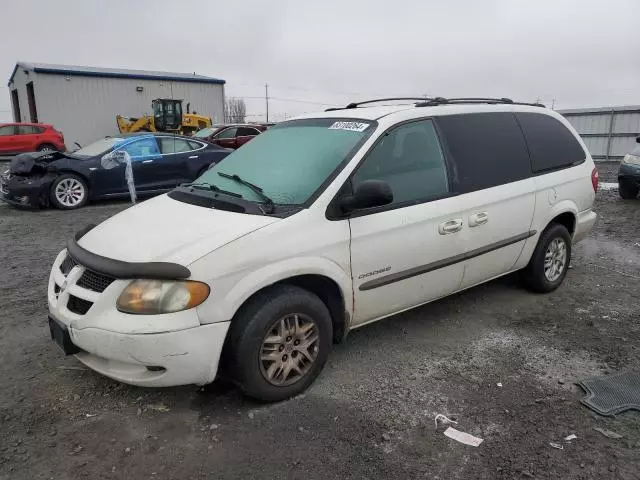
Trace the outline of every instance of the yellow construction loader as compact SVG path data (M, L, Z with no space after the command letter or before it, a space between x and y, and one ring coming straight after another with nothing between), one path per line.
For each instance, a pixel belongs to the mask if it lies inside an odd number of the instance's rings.
M138 118L128 117L117 115L116 118L120 133L130 133L143 131L154 132L169 132L187 135L191 135L200 129L213 126L211 118L195 113L189 113L189 104L187 104L187 113L183 113L182 104L182 100L168 99L156 99L152 101L153 116L147 115Z

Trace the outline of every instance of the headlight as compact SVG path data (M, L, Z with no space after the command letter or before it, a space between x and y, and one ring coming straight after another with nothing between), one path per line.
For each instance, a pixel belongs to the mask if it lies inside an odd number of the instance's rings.
M635 165L640 165L640 156L633 155L631 154L627 154L623 159L623 163Z
M209 286L204 283L192 281L133 280L125 289L118 298L117 305L118 311L135 314L159 314L176 312L196 307L206 300L210 292Z

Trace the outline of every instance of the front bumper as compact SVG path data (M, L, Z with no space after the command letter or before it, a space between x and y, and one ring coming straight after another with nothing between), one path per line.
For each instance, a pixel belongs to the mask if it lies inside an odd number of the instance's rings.
M71 327L70 332L72 342L84 351L75 355L77 359L90 368L106 376L121 382L138 386L159 387L192 384L202 385L212 382L215 378L225 337L229 326L229 322L204 325L182 331L153 334L123 334L96 328L79 329Z
M621 163L619 168L618 177L618 181L622 180L631 184L632 185L640 186L640 165L636 165L624 163Z
M49 190L51 183L51 179L40 177L4 176L0 178L0 200L13 205L28 208L40 208L49 204Z
M201 385L212 382L215 378L222 349L230 322L224 322L202 325L196 309L161 315L133 315L120 312L115 307L118 296L129 281L114 279L101 293L82 286L81 279L86 271L85 267L78 265L73 266L66 276L60 266L67 257L66 249L60 253L55 261L50 275L48 293L49 315L67 327L72 342L83 351L75 355L77 359L90 368L108 377L126 383L139 386L158 387L193 384ZM78 303L84 305L84 310L77 310Z

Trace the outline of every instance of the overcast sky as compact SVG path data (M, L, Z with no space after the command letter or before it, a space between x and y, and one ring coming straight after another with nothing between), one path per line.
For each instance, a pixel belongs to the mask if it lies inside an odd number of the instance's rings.
M5 87L0 99L0 120L11 120L7 82L16 61L24 61L199 73L227 80L226 94L247 99L249 119L264 119L264 82L269 83L271 117L276 119L371 97L407 95L460 96L503 96L530 101L540 99L557 108L640 104L640 1L636 0L477 0L270 0L215 1L211 0L26 0L18 1L0 0L0 15L3 19L0 68Z

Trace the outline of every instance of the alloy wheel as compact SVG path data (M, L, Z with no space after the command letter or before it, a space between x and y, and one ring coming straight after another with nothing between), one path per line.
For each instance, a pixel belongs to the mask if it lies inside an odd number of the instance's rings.
M565 268L567 257L567 250L565 241L561 238L555 238L550 243L545 253L544 268L544 272L546 279L550 282L555 282L562 274Z
M78 180L74 178L65 178L56 185L55 192L56 199L63 205L67 207L74 207L78 205L83 201L86 194L84 185Z
M261 373L268 382L276 386L286 386L294 384L304 377L311 369L315 362L318 354L319 337L317 324L309 317L302 314L289 314L276 321L269 330L262 343L259 362Z

